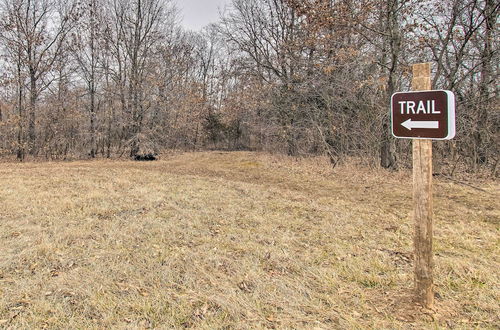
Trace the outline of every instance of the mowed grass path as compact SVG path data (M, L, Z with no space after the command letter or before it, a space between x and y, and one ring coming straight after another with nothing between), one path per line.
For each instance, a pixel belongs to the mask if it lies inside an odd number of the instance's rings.
M500 327L499 248L499 183L480 184L481 190L443 180L435 182L435 248L437 307L434 312L417 308L411 303L412 267L411 172L394 173L355 166L343 166L333 170L320 160L297 161L254 153L213 153L171 155L158 162L103 161L62 163L0 164L0 328L203 328L207 329L290 328L319 329L376 328L496 328Z

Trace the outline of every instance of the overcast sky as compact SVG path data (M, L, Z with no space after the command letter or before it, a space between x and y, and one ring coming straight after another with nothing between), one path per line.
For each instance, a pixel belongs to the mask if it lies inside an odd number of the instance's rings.
M180 11L181 17L183 20L183 25L186 29L195 30L199 30L210 23L218 22L219 16L219 8L221 12L228 3L232 0L175 0Z

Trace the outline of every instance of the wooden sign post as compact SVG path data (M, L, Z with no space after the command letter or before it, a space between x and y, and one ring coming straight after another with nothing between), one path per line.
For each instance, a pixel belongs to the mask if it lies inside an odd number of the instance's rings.
M391 99L391 123L393 137L413 140L413 190L414 210L413 215L415 227L414 240L415 282L415 289L417 302L426 308L432 308L434 303L433 280L433 253L432 249L433 233L432 169L432 140L449 140L455 137L456 130L455 123L455 95L450 91L439 90L435 91L431 90L431 67L430 63L413 64L412 91L395 93Z
M432 308L434 304L433 279L433 211L432 188L432 140L428 139L413 139L413 189L414 211L413 215L415 228L414 239L415 283L415 291L417 302L428 308ZM413 64L413 73L412 90L416 91L423 90L431 90L430 63Z

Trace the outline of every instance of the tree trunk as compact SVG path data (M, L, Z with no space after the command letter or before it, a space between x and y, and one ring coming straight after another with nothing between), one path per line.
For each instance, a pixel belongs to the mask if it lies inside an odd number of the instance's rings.
M486 0L483 13L485 21L484 44L484 48L481 55L481 78L479 86L479 99L477 103L476 116L476 128L474 136L475 148L475 164L481 164L486 163L488 159L487 150L487 146L489 137L488 126L488 112L490 109L491 104L489 87L492 82L492 68L493 50L492 46L493 40L493 30L496 19L495 18L495 7L494 0Z
M36 112L37 92L36 75L34 71L30 68L30 99L28 119L28 127L29 147L29 151L31 155L36 155Z
M19 161L24 161L25 155L24 127L25 119L25 115L23 109L23 93L24 85L22 79L22 65L21 52L22 51L18 50L17 69L17 108L19 116L18 124L17 145L18 143L17 150L17 157Z
M17 149L17 159L20 161L24 161L25 156L25 152L24 129L25 115L23 109L22 98L23 100L23 93L22 86L23 85L19 84L18 89L18 103L17 105L19 117L18 125L17 144L18 144Z
M95 92L94 87L91 87L91 92L90 96L91 100L90 105L90 132L91 138L90 145L91 143L90 150L90 157L95 159L97 151L96 150L97 146L96 141L96 122L95 101Z
M90 105L90 157L95 159L97 152L96 129L96 108L95 104L96 92L95 80L96 76L96 69L97 63L95 42L96 36L96 4L95 0L90 2L90 79L89 83Z
M389 123L390 96L395 92L396 87L396 75L398 67L398 59L400 54L401 42L401 38L398 21L397 10L399 4L399 0L388 0L387 3L386 30L389 35L389 54L390 61L388 65L389 67L386 95L387 104L382 120L381 144L380 157L380 165L384 168L393 169L397 169L396 146L395 141L392 137L391 130Z

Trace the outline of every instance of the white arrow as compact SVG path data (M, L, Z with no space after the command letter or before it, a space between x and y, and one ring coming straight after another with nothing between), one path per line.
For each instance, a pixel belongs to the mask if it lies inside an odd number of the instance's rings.
M439 122L437 121L412 121L412 119L408 119L408 120L400 124L409 130L411 130L414 128L439 129Z

